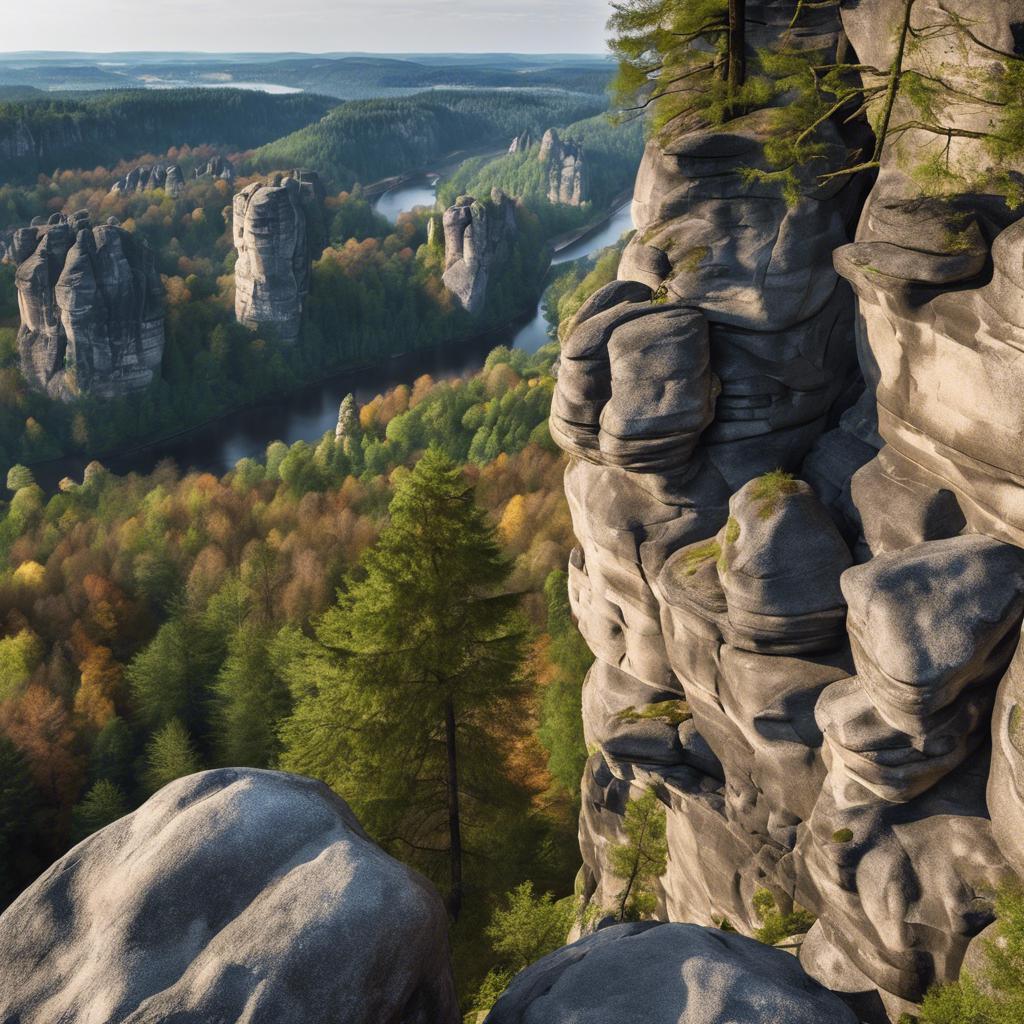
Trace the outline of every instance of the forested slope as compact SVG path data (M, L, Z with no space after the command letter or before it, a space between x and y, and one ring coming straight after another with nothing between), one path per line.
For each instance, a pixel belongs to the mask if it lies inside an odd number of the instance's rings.
M48 173L59 167L94 168L148 152L162 153L173 146L208 144L243 150L254 147L317 121L336 104L332 100L311 94L271 95L255 91L186 89L178 90L128 90L94 94L80 98L37 98L0 103L0 176L10 180L29 180L42 171Z
M566 123L597 115L607 107L604 97L549 91L540 92L506 91L467 92L434 91L407 98L355 102L341 105L320 121L256 150L251 165L258 170L289 166L314 166L340 188L414 170L451 152L505 144L521 131L543 132L549 125Z

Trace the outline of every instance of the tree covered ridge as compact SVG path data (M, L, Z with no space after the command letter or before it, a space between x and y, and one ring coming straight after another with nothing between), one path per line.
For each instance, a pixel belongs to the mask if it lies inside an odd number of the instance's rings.
M74 98L43 96L20 101L0 101L0 175L9 180L28 181L41 172L50 173L60 167L94 168L149 152L164 152L170 147L213 145L244 151L289 133L320 119L337 104L335 100L309 93L274 95L250 90L197 88L165 90L113 90Z
M403 98L367 100L343 104L317 123L255 150L251 165L262 170L282 166L314 166L339 187L348 187L357 181L368 183L388 176L412 172L451 153L489 146L507 146L509 139L527 129L538 135L551 125L575 121L601 113L608 106L604 97L542 90L534 92L439 90Z

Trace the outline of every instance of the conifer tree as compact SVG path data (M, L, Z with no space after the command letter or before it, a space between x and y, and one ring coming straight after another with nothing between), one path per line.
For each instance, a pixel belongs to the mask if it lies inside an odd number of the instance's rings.
M657 907L653 886L666 869L667 860L666 817L665 810L653 789L648 789L643 796L628 803L623 823L626 841L611 848L609 862L617 877L623 879L623 886L616 899L615 915L618 921L636 920L652 915Z
M504 591L510 571L491 526L461 471L443 453L431 448L399 482L389 509L389 521L334 606L317 623L315 640L287 670L298 705L283 727L283 768L322 778L349 801L376 838L408 859L431 865L439 856L448 862L450 913L457 919L463 899L464 832L501 802L511 783L502 774L501 744L494 727L503 729L520 687L526 636L516 609L517 596Z
M155 733L147 747L147 768L145 774L145 782L150 792L154 792L178 778L200 771L201 765L188 733L181 721L175 718L170 720Z
M127 800L123 791L114 783L106 779L100 779L91 787L86 795L73 809L73 841L79 841L128 813Z
M32 819L39 800L36 788L32 780L28 763L21 751L5 736L0 733L0 911L14 898L39 867L32 854Z

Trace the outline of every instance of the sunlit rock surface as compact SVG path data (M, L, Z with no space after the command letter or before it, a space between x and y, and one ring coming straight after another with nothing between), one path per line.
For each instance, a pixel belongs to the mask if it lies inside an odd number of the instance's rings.
M180 167L175 164L158 164L154 165L141 165L133 169L125 176L116 180L110 191L116 194L125 194L162 189L173 197L178 197L185 189L185 180Z
M486 301L488 285L493 275L507 257L517 230L514 202L500 190L494 189L488 201L479 201L470 196L462 196L443 214L444 266L443 281L445 286L467 312L475 314L482 310Z
M223 769L190 776L168 785L135 812L94 834L56 863L0 916L0 1019L28 1024L84 1024L96 1021L197 1024L219 1021L380 1024L455 1024L459 1019L448 956L447 917L438 895L425 879L385 854L365 835L347 805L320 783L288 774L247 769Z
M252 183L234 196L232 221L234 242L238 256L235 266L235 314L239 322L254 329L272 327L278 342L292 346L298 339L305 299L309 291L312 258L317 255L311 214L323 198L323 188L317 175L311 172L295 172L289 175L273 174L266 183Z
M550 424L552 437L570 455L566 491L579 544L569 564L569 599L596 660L583 689L584 729L591 755L583 779L580 831L585 899L609 907L622 885L609 866L628 802L652 786L667 810L668 867L655 892L661 919L757 930L753 894L767 888L782 909L798 903L818 918L799 950L806 971L842 996L863 1021L886 1022L913 1010L931 984L956 978L973 939L992 922L992 892L1024 871L1024 674L1017 651L1024 612L1024 472L1019 367L1024 346L1024 220L993 194L924 198L913 174L936 142L917 132L904 154L887 147L873 189L854 175L822 184L819 174L844 162L854 140L825 125L820 159L788 200L771 181L748 181L749 168L765 168L771 115L760 111L715 130L674 128L651 139L638 175L633 208L635 228L615 281L585 303L564 337ZM1024 2L971 6L977 40L962 54L932 36L913 49L907 66L948 65L954 76L992 68L992 48L1013 51ZM857 54L888 67L899 0L866 0L842 7L843 20ZM779 33L786 4L755 4L759 46ZM837 12L821 8L804 43L834 46ZM950 159L984 163L980 145L958 138ZM976 113L954 106L940 114L971 131ZM937 3L919 0L914 25L941 15Z
M786 953L738 935L692 925L644 922L611 926L547 956L518 974L486 1019L486 1024L641 1024L782 1024L856 1024L857 1018L846 1005L807 976L796 959Z
M31 386L57 399L69 400L82 395L110 398L147 387L159 371L164 345L163 290L152 253L143 239L120 227L112 217L105 225L93 226L86 211L67 217L54 214L49 221L16 231L8 256L17 264L16 278L21 322L18 339L22 371Z

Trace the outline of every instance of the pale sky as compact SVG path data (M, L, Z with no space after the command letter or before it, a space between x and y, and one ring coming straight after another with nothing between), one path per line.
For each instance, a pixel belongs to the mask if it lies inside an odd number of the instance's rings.
M340 51L401 52L604 52L604 25L609 11L607 0L240 0L0 0L0 50L69 50L106 52L122 50L281 51L324 52Z

